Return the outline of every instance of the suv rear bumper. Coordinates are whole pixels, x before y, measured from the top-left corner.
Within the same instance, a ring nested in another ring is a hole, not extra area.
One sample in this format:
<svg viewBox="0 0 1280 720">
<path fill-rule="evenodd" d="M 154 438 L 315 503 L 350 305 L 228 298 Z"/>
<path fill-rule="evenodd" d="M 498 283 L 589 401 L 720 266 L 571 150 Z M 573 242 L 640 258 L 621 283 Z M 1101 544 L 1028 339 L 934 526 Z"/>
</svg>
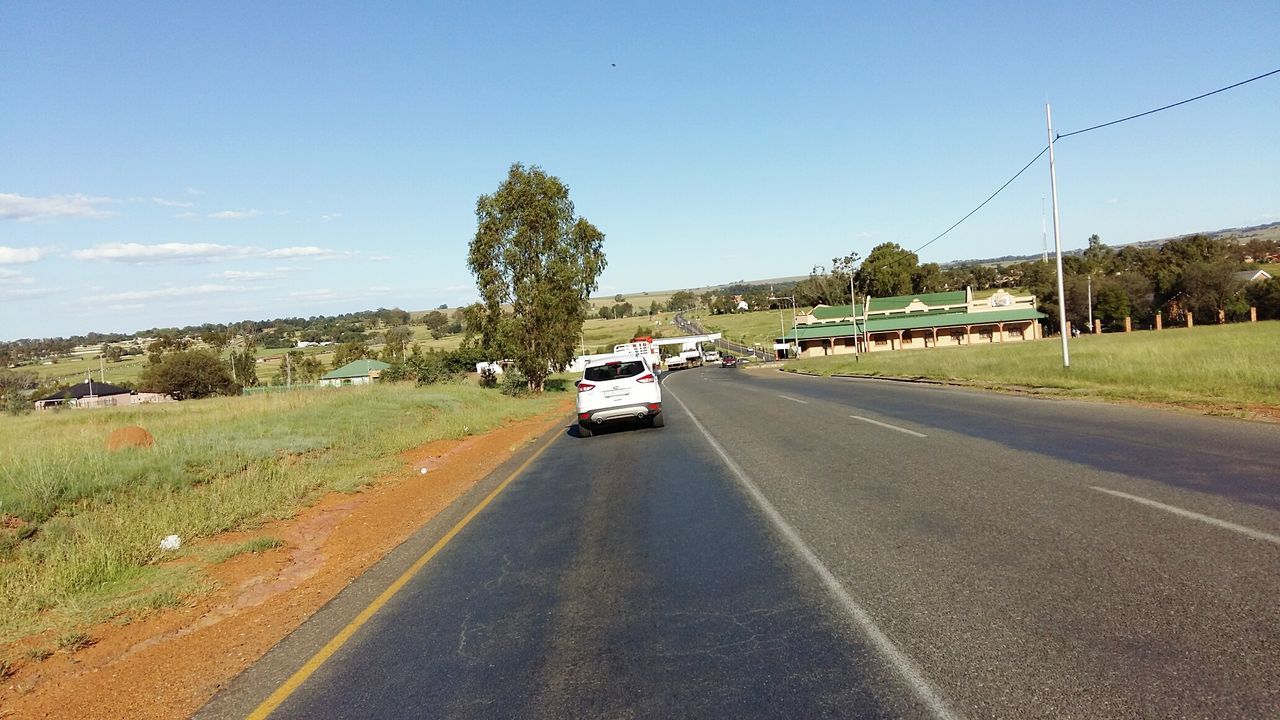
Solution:
<svg viewBox="0 0 1280 720">
<path fill-rule="evenodd" d="M 609 422 L 632 420 L 641 420 L 661 413 L 661 402 L 655 403 L 641 403 L 597 409 L 591 411 L 578 413 L 578 422 L 582 425 L 601 424 Z"/>
</svg>

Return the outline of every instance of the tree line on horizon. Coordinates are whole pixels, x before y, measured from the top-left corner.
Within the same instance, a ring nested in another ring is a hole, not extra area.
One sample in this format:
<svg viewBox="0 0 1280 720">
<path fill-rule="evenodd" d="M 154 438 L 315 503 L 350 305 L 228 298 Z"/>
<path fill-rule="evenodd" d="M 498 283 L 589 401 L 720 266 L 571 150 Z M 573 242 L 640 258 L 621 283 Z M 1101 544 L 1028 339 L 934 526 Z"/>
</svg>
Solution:
<svg viewBox="0 0 1280 720">
<path fill-rule="evenodd" d="M 1250 306 L 1257 309 L 1259 319 L 1280 319 L 1280 278 L 1246 283 L 1235 275 L 1256 266 L 1256 261 L 1280 257 L 1280 242 L 1255 238 L 1242 243 L 1230 238 L 1195 235 L 1172 239 L 1157 247 L 1141 246 L 1107 247 L 1095 233 L 1084 250 L 1063 256 L 1063 277 L 1068 321 L 1079 328 L 1087 325 L 1091 298 L 1094 318 L 1099 319 L 1105 329 L 1121 329 L 1127 316 L 1135 326 L 1152 326 L 1157 311 L 1168 321 L 1180 322 L 1191 312 L 1198 322 L 1238 321 L 1248 318 Z M 971 263 L 943 267 L 936 263 L 919 263 L 918 256 L 893 242 L 877 245 L 860 264 L 857 253 L 833 259 L 831 269 L 815 265 L 809 277 L 792 287 L 798 306 L 848 305 L 854 292 L 860 299 L 964 290 L 988 290 L 994 288 L 1020 288 L 1033 295 L 1052 329 L 1057 327 L 1058 303 L 1056 264 L 1042 260 L 1023 261 L 1006 265 Z"/>
</svg>

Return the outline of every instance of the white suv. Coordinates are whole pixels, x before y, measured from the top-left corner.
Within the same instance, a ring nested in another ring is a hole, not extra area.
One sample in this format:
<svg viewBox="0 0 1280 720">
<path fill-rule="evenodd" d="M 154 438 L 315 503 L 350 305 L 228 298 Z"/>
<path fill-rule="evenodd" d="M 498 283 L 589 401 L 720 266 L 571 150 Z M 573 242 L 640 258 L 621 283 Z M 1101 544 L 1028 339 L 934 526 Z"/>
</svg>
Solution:
<svg viewBox="0 0 1280 720">
<path fill-rule="evenodd" d="M 656 372 L 645 357 L 633 355 L 616 355 L 593 360 L 586 365 L 582 379 L 577 382 L 577 414 L 581 437 L 590 437 L 593 428 L 608 422 L 625 421 L 640 421 L 656 428 L 664 426 L 661 403 L 661 391 Z"/>
</svg>

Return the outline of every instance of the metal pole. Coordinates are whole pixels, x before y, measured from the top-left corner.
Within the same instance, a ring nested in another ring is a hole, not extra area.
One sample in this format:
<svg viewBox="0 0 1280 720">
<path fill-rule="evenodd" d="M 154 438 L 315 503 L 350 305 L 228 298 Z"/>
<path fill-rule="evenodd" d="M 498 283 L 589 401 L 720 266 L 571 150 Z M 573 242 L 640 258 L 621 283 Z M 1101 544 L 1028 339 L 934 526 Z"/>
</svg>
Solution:
<svg viewBox="0 0 1280 720">
<path fill-rule="evenodd" d="M 1087 276 L 1087 293 L 1088 311 L 1089 331 L 1093 332 L 1094 325 L 1092 309 L 1091 277 L 1091 274 Z"/>
<path fill-rule="evenodd" d="M 791 298 L 791 345 L 796 346 L 796 359 L 800 358 L 800 332 L 796 330 L 796 296 L 792 295 Z"/>
<path fill-rule="evenodd" d="M 1059 208 L 1056 187 L 1056 175 L 1054 153 L 1054 133 L 1052 127 L 1050 103 L 1046 103 L 1046 111 L 1047 131 L 1049 143 L 1049 164 L 1051 184 L 1053 226 L 1055 238 L 1057 285 L 1063 368 L 1070 368 L 1067 325 L 1065 307 L 1065 298 L 1060 230 Z"/>
</svg>

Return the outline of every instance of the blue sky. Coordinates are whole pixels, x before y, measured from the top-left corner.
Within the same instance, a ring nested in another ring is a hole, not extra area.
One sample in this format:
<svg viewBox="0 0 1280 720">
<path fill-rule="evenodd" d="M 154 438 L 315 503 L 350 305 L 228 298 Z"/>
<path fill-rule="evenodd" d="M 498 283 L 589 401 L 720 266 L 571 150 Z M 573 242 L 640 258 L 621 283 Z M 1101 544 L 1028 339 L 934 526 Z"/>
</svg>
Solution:
<svg viewBox="0 0 1280 720">
<path fill-rule="evenodd" d="M 1055 127 L 1063 133 L 1172 102 L 1280 67 L 1280 2 L 1249 3 L 991 3 L 975 9 L 952 3 L 817 4 L 560 3 L 551 8 L 483 3 L 86 3 L 10 2 L 0 3 L 0 339 L 347 312 L 384 306 L 415 310 L 467 302 L 477 295 L 465 262 L 477 195 L 495 190 L 512 161 L 539 165 L 569 184 L 577 209 L 607 235 L 602 293 L 665 289 L 800 274 L 839 255 L 891 241 L 916 249 L 972 208 L 1045 146 L 1044 101 L 1053 102 Z M 1280 221 L 1279 74 L 1200 102 L 1060 142 L 1056 147 L 1064 247 L 1079 247 L 1095 232 L 1111 245 L 1195 231 Z M 1043 159 L 980 213 L 920 254 L 926 262 L 1039 252 L 1048 163 Z"/>
</svg>

